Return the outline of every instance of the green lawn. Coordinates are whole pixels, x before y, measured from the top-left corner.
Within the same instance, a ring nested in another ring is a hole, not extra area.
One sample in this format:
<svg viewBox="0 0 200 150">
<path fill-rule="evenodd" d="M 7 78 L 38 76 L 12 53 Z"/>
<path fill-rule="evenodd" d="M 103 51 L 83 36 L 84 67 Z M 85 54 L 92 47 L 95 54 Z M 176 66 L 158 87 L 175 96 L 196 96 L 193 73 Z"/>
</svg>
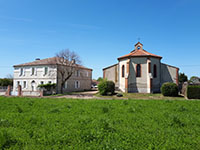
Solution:
<svg viewBox="0 0 200 150">
<path fill-rule="evenodd" d="M 68 150 L 72 149 L 79 150 L 84 150 L 88 149 L 93 150 L 101 149 L 116 150 L 121 150 L 125 149 L 129 150 L 136 149 L 147 150 L 145 149 L 159 150 L 163 149 L 170 150 L 196 150 L 200 149 L 200 101 L 180 100 L 122 100 L 83 100 L 38 98 L 12 98 L 0 97 L 0 149 L 27 150 L 49 150 L 64 149 Z"/>
<path fill-rule="evenodd" d="M 152 94 L 146 93 L 148 94 L 142 93 L 122 93 L 123 95 L 123 97 L 117 97 L 117 94 L 110 96 L 103 96 L 98 93 L 96 94 L 95 95 L 95 96 L 103 98 L 116 99 L 127 99 L 136 100 L 140 99 L 147 100 L 164 100 L 162 99 L 169 100 L 185 100 L 185 98 L 184 97 L 179 95 L 178 97 L 165 97 L 160 93 L 156 94 Z M 119 93 L 121 93 L 120 91 Z"/>
</svg>

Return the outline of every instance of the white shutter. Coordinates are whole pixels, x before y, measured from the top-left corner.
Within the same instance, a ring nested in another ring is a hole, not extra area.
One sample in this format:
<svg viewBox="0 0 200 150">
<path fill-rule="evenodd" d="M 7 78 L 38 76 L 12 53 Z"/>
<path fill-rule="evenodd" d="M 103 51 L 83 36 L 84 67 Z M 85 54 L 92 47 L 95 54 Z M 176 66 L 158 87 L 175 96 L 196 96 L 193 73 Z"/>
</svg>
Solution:
<svg viewBox="0 0 200 150">
<path fill-rule="evenodd" d="M 35 68 L 35 74 L 37 77 L 37 68 Z"/>
<path fill-rule="evenodd" d="M 25 76 L 25 68 L 23 68 L 23 76 Z"/>
<path fill-rule="evenodd" d="M 67 89 L 67 80 L 65 83 L 65 89 Z"/>
</svg>

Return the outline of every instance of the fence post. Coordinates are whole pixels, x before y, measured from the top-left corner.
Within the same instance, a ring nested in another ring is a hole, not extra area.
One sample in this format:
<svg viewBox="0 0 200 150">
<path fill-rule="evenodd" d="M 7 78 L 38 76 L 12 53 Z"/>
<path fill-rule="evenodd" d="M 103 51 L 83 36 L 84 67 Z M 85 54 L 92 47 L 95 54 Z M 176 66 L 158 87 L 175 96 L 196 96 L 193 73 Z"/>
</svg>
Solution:
<svg viewBox="0 0 200 150">
<path fill-rule="evenodd" d="M 42 88 L 40 91 L 40 97 L 43 97 L 44 93 Z"/>
<path fill-rule="evenodd" d="M 21 85 L 18 85 L 18 96 L 22 96 L 22 92 Z"/>
<path fill-rule="evenodd" d="M 10 96 L 11 94 L 11 87 L 12 86 L 8 85 L 6 93 L 6 96 Z"/>
</svg>

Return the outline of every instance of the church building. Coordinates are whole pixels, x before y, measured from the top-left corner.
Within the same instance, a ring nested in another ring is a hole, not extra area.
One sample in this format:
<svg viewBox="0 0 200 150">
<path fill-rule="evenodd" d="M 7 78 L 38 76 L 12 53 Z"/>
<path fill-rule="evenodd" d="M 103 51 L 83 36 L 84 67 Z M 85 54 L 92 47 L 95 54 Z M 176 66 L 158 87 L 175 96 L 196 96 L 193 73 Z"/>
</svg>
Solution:
<svg viewBox="0 0 200 150">
<path fill-rule="evenodd" d="M 135 45 L 135 49 L 128 54 L 118 58 L 118 63 L 103 69 L 103 78 L 107 78 L 107 80 L 110 80 L 114 82 L 116 87 L 120 90 L 124 92 L 143 93 L 155 93 L 160 92 L 160 89 L 163 83 L 168 82 L 172 82 L 178 84 L 178 80 L 179 68 L 169 65 L 162 63 L 161 62 L 162 57 L 154 54 L 150 53 L 143 49 L 143 44 L 139 42 Z"/>
</svg>

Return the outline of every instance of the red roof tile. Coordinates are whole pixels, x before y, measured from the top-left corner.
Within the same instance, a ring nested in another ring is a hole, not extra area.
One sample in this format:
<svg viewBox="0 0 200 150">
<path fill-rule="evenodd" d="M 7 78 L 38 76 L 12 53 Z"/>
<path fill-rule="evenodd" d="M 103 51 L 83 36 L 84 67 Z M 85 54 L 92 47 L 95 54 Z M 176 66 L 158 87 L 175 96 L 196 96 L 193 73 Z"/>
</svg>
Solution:
<svg viewBox="0 0 200 150">
<path fill-rule="evenodd" d="M 61 58 L 57 57 L 53 57 L 44 59 L 38 60 L 36 60 L 32 62 L 22 64 L 16 65 L 13 66 L 15 67 L 21 67 L 30 66 L 34 66 L 49 65 L 61 65 L 60 61 L 58 60 Z M 77 64 L 76 63 L 76 67 L 89 70 L 93 70 L 92 69 L 84 67 L 84 66 Z"/>
<path fill-rule="evenodd" d="M 130 53 L 121 57 L 117 58 L 119 59 L 117 60 L 130 57 L 156 57 L 161 59 L 162 57 L 148 52 L 142 49 L 138 49 L 140 50 L 134 50 Z"/>
</svg>

